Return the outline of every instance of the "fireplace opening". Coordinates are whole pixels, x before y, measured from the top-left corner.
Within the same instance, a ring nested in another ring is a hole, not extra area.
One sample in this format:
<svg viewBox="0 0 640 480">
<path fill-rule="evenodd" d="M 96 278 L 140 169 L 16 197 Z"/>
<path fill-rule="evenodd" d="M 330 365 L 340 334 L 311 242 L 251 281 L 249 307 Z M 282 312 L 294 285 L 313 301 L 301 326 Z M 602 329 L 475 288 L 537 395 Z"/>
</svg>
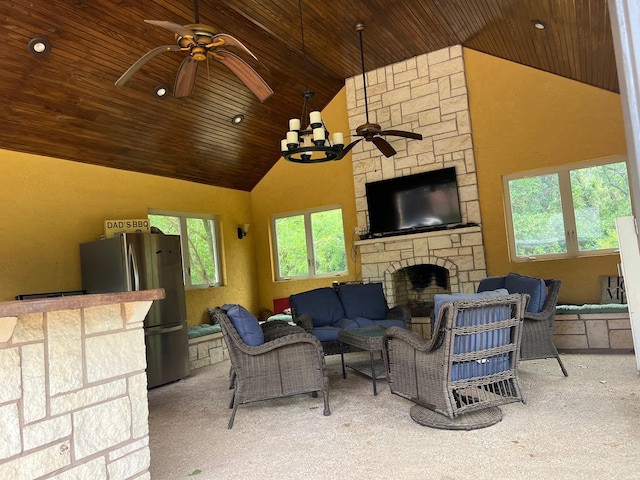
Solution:
<svg viewBox="0 0 640 480">
<path fill-rule="evenodd" d="M 445 268 L 437 265 L 429 264 L 423 264 L 405 267 L 393 273 L 392 278 L 394 291 L 397 305 L 405 305 L 410 309 L 412 317 L 429 317 L 434 304 L 434 296 L 439 293 L 451 293 L 449 271 Z"/>
</svg>

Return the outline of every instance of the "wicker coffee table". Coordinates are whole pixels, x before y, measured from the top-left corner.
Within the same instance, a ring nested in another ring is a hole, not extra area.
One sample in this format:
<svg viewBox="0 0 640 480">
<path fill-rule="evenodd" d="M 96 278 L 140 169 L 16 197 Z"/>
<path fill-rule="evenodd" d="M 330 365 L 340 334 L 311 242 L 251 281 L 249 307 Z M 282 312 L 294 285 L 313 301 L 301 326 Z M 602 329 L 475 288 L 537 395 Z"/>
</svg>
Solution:
<svg viewBox="0 0 640 480">
<path fill-rule="evenodd" d="M 386 378 L 386 374 L 383 359 L 374 359 L 374 352 L 382 352 L 385 327 L 365 327 L 339 331 L 338 337 L 340 346 L 343 378 L 346 378 L 346 366 L 359 372 L 372 379 L 373 389 L 374 395 L 377 395 L 377 389 L 376 380 Z M 352 362 L 345 364 L 343 346 L 346 344 L 369 352 L 370 361 Z"/>
</svg>

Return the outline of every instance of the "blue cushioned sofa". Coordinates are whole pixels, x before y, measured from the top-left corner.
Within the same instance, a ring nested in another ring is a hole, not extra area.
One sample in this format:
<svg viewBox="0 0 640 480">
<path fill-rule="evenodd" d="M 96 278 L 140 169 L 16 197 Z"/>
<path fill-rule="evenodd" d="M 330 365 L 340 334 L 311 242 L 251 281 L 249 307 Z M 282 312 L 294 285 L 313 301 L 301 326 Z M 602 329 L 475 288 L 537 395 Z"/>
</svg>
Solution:
<svg viewBox="0 0 640 480">
<path fill-rule="evenodd" d="M 403 305 L 388 308 L 381 283 L 347 283 L 331 287 L 324 287 L 296 294 L 290 296 L 293 321 L 318 338 L 322 344 L 326 355 L 339 353 L 338 331 L 369 326 L 373 326 L 411 328 L 411 315 L 408 307 Z"/>
</svg>

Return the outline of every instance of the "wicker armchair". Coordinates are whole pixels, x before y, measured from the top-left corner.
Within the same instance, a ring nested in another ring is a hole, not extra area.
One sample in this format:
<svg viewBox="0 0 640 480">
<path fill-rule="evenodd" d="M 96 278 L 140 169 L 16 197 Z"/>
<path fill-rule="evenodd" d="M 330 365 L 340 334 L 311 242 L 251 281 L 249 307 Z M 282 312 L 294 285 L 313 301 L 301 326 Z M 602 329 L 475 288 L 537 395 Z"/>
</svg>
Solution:
<svg viewBox="0 0 640 480">
<path fill-rule="evenodd" d="M 561 280 L 549 279 L 544 279 L 547 289 L 547 295 L 542 310 L 538 313 L 526 312 L 524 318 L 521 352 L 521 360 L 543 359 L 556 358 L 565 377 L 569 375 L 563 364 L 553 341 L 553 330 L 555 319 L 555 313 L 561 284 Z"/>
<path fill-rule="evenodd" d="M 250 346 L 244 343 L 223 309 L 217 307 L 210 312 L 221 327 L 224 339 L 228 349 L 232 366 L 232 381 L 233 394 L 230 405 L 232 411 L 228 426 L 231 430 L 238 406 L 247 403 L 301 394 L 322 392 L 324 401 L 324 416 L 330 415 L 328 392 L 328 380 L 323 352 L 320 343 L 314 336 L 294 327 L 291 331 L 297 332 L 275 338 L 258 346 Z"/>
<path fill-rule="evenodd" d="M 389 387 L 392 393 L 408 399 L 417 404 L 411 410 L 411 417 L 418 423 L 436 428 L 468 430 L 492 425 L 502 419 L 502 414 L 498 406 L 507 403 L 523 401 L 517 377 L 517 364 L 520 347 L 522 321 L 529 295 L 514 294 L 503 296 L 444 303 L 438 314 L 435 333 L 428 342 L 414 332 L 395 327 L 386 330 L 383 353 L 387 362 Z"/>
</svg>

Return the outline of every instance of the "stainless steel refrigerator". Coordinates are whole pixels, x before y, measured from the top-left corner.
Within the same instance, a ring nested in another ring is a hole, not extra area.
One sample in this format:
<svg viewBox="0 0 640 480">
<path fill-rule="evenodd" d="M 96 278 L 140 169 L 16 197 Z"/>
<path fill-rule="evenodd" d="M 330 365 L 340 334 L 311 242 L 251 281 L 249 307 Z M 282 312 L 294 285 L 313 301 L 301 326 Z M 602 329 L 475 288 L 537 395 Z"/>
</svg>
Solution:
<svg viewBox="0 0 640 480">
<path fill-rule="evenodd" d="M 148 387 L 150 388 L 183 378 L 189 375 L 189 363 L 185 297 L 184 290 L 180 237 L 176 235 L 135 233 L 131 234 L 118 234 L 112 238 L 81 244 L 80 248 L 82 281 L 83 290 L 90 294 L 97 293 L 120 292 L 164 288 L 166 298 L 154 301 L 144 321 Z"/>
</svg>

